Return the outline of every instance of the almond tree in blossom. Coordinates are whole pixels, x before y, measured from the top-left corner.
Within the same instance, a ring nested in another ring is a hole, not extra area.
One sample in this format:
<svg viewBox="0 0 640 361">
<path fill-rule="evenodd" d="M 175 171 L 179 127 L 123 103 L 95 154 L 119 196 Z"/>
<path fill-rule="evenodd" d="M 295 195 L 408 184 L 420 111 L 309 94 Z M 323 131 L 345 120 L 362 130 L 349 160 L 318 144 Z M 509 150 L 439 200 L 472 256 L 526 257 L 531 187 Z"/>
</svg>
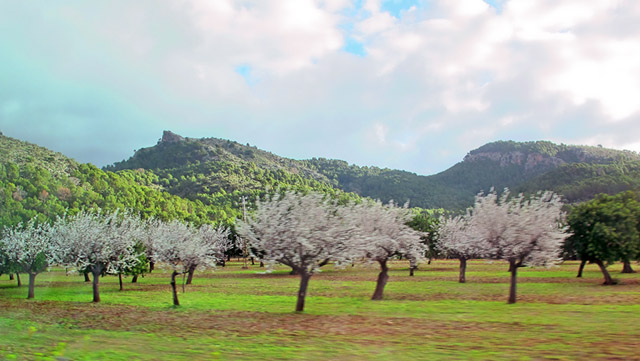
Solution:
<svg viewBox="0 0 640 361">
<path fill-rule="evenodd" d="M 244 221 L 238 220 L 238 234 L 250 242 L 251 247 L 256 250 L 255 254 L 270 267 L 277 263 L 289 266 L 297 274 L 301 276 L 296 307 L 297 312 L 303 311 L 308 284 L 312 275 L 319 271 L 321 267 L 331 262 L 341 263 L 350 261 L 354 252 L 353 241 L 354 229 L 347 216 L 347 207 L 340 207 L 334 201 L 319 193 L 299 194 L 291 192 L 286 192 L 265 201 L 259 201 L 255 212 Z"/>
<path fill-rule="evenodd" d="M 226 227 L 220 226 L 216 228 L 208 224 L 204 224 L 194 232 L 198 241 L 202 243 L 204 249 L 211 253 L 204 256 L 208 259 L 212 259 L 216 262 L 225 260 L 225 251 L 226 251 L 233 247 L 234 243 L 229 237 L 229 231 Z M 191 284 L 194 273 L 198 265 L 193 261 L 188 270 L 188 274 L 186 284 Z"/>
<path fill-rule="evenodd" d="M 439 238 L 438 246 L 442 254 L 448 257 L 458 259 L 460 263 L 459 268 L 459 283 L 466 283 L 466 274 L 467 260 L 475 258 L 480 258 L 484 257 L 488 250 L 488 245 L 478 232 L 479 228 L 475 225 L 472 213 L 470 211 L 464 215 L 440 219 Z"/>
<path fill-rule="evenodd" d="M 188 225 L 178 221 L 172 221 L 167 223 L 160 222 L 156 223 L 156 236 L 153 241 L 153 259 L 164 264 L 172 269 L 171 282 L 174 306 L 180 305 L 177 293 L 176 282 L 176 276 L 187 273 L 198 268 L 215 268 L 216 262 L 222 259 L 228 243 L 218 238 L 226 237 L 228 231 L 221 228 L 217 229 L 205 228 L 198 230 Z"/>
<path fill-rule="evenodd" d="M 349 209 L 356 226 L 357 234 L 353 252 L 371 261 L 376 262 L 380 265 L 381 271 L 378 276 L 376 288 L 371 300 L 382 300 L 385 286 L 389 278 L 388 271 L 388 261 L 396 255 L 402 255 L 411 260 L 411 264 L 415 265 L 422 260 L 427 249 L 421 240 L 422 233 L 411 228 L 407 224 L 412 218 L 410 212 L 406 207 L 402 208 L 396 206 L 391 202 L 384 206 L 380 201 L 372 202 L 363 201 Z"/>
<path fill-rule="evenodd" d="M 565 229 L 561 224 L 564 218 L 560 197 L 552 192 L 541 192 L 529 198 L 522 195 L 509 198 L 510 193 L 506 189 L 501 198 L 493 191 L 486 195 L 477 195 L 473 211 L 474 224 L 488 245 L 487 253 L 494 259 L 502 259 L 508 261 L 511 274 L 511 282 L 508 303 L 516 303 L 517 268 L 525 266 L 548 266 L 559 260 L 563 242 L 566 236 Z"/>
<path fill-rule="evenodd" d="M 151 273 L 155 268 L 154 249 L 155 240 L 162 237 L 162 233 L 165 229 L 160 225 L 163 223 L 160 219 L 152 217 L 147 219 L 143 221 L 143 235 L 141 238 L 141 242 L 144 248 L 145 254 L 148 260 L 149 264 L 149 272 Z"/>
<path fill-rule="evenodd" d="M 119 274 L 123 270 L 134 266 L 139 260 L 140 255 L 135 249 L 136 242 L 141 238 L 142 229 L 140 219 L 131 215 L 117 212 L 111 213 L 99 213 L 81 212 L 75 216 L 58 219 L 55 225 L 55 234 L 63 250 L 64 255 L 62 259 L 63 264 L 74 267 L 80 272 L 87 270 L 93 274 L 93 302 L 100 302 L 99 281 L 100 276 L 107 274 Z"/>
<path fill-rule="evenodd" d="M 23 272 L 29 275 L 28 299 L 34 298 L 35 279 L 38 274 L 46 270 L 49 266 L 57 261 L 61 251 L 60 245 L 52 240 L 52 227 L 46 223 L 37 223 L 35 217 L 24 225 L 20 224 L 12 228 L 6 229 L 0 241 L 0 253 L 4 253 L 7 262 L 13 265 L 14 269 L 18 272 Z"/>
</svg>

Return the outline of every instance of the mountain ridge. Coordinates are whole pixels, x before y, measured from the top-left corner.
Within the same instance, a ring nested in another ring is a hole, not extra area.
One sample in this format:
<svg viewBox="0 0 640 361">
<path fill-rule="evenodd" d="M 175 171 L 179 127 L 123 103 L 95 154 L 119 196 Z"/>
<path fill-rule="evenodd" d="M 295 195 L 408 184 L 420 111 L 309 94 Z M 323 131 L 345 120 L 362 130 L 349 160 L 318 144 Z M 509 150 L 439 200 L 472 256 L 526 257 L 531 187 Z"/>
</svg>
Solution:
<svg viewBox="0 0 640 361">
<path fill-rule="evenodd" d="M 570 192 L 572 201 L 582 200 L 593 196 L 596 189 L 604 189 L 599 185 L 578 184 L 580 174 L 601 181 L 612 174 L 625 179 L 607 179 L 614 185 L 604 190 L 636 188 L 640 183 L 627 179 L 629 174 L 639 172 L 635 164 L 640 165 L 640 155 L 630 151 L 622 151 L 598 147 L 557 144 L 547 141 L 518 142 L 510 141 L 491 142 L 469 152 L 462 161 L 439 173 L 426 176 L 406 171 L 372 166 L 358 166 L 342 160 L 321 158 L 298 160 L 278 156 L 270 152 L 229 140 L 214 138 L 185 138 L 166 130 L 157 145 L 138 150 L 128 159 L 104 168 L 114 170 L 141 168 L 155 170 L 160 173 L 182 172 L 185 168 L 205 164 L 210 168 L 222 168 L 226 164 L 234 164 L 278 174 L 296 183 L 302 183 L 316 187 L 337 188 L 345 192 L 352 192 L 362 196 L 380 199 L 385 202 L 393 199 L 399 203 L 409 201 L 412 206 L 427 208 L 463 209 L 470 205 L 478 192 L 509 187 L 516 191 L 532 191 L 536 184 L 536 179 L 551 186 L 551 190 L 566 190 L 564 184 L 545 179 L 544 174 L 551 172 L 567 178 L 568 183 L 581 187 L 581 192 Z M 217 179 L 218 183 L 224 183 L 224 179 L 209 171 L 203 178 Z M 587 165 L 594 171 L 580 173 L 577 165 Z M 226 191 L 239 191 L 242 187 L 221 186 Z M 253 190 L 258 185 L 245 181 L 243 186 Z M 191 171 L 189 176 L 198 177 L 204 174 Z M 574 171 L 567 173 L 568 168 Z"/>
</svg>

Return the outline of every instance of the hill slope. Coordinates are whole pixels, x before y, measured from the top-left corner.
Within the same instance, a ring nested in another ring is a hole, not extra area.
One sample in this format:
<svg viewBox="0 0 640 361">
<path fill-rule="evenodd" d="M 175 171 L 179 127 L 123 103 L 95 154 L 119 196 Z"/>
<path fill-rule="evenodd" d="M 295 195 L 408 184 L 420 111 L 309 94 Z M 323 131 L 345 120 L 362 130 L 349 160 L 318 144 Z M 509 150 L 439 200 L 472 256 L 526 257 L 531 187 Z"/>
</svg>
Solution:
<svg viewBox="0 0 640 361">
<path fill-rule="evenodd" d="M 0 229 L 5 226 L 11 226 L 37 216 L 43 220 L 50 220 L 67 212 L 72 214 L 81 209 L 100 208 L 107 210 L 126 209 L 137 212 L 146 217 L 155 216 L 164 219 L 180 219 L 196 223 L 224 222 L 228 218 L 223 209 L 210 207 L 206 207 L 203 203 L 190 201 L 162 191 L 159 177 L 151 172 L 143 170 L 128 170 L 116 173 L 102 170 L 90 164 L 81 164 L 60 154 L 39 146 L 0 135 Z"/>
<path fill-rule="evenodd" d="M 254 147 L 227 140 L 213 138 L 187 139 L 166 131 L 156 146 L 138 150 L 131 158 L 106 168 L 112 170 L 144 168 L 153 170 L 160 177 L 160 184 L 173 194 L 210 203 L 215 196 L 226 193 L 255 193 L 270 187 L 305 187 L 331 192 L 334 187 L 361 195 L 386 201 L 392 199 L 402 203 L 409 199 L 411 206 L 457 210 L 470 206 L 477 192 L 508 187 L 516 191 L 532 192 L 541 189 L 550 189 L 564 194 L 570 202 L 588 199 L 600 192 L 613 192 L 640 187 L 640 155 L 633 152 L 612 150 L 598 147 L 559 145 L 547 141 L 525 142 L 501 141 L 487 144 L 468 153 L 464 160 L 445 171 L 431 176 L 424 176 L 406 171 L 351 165 L 344 161 L 319 158 L 307 160 L 295 160 L 281 157 Z"/>
<path fill-rule="evenodd" d="M 104 168 L 108 170 L 117 171 L 142 168 L 151 170 L 160 177 L 160 184 L 170 193 L 193 200 L 199 200 L 207 204 L 215 205 L 239 202 L 241 196 L 247 196 L 252 199 L 270 189 L 311 189 L 325 193 L 336 194 L 337 190 L 326 177 L 302 162 L 277 156 L 271 153 L 246 145 L 242 145 L 232 141 L 213 138 L 194 139 L 182 137 L 165 130 L 161 140 L 154 146 L 140 149 L 129 159 Z M 343 197 L 352 198 L 356 196 L 344 194 Z"/>
</svg>

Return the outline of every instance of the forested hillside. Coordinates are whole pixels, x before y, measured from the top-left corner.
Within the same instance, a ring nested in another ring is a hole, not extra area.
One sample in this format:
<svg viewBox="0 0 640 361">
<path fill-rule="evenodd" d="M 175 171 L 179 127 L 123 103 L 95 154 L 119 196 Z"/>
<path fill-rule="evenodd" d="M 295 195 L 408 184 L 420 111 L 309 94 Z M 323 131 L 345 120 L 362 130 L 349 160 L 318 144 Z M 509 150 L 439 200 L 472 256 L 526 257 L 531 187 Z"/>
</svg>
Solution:
<svg viewBox="0 0 640 361">
<path fill-rule="evenodd" d="M 227 140 L 212 138 L 195 139 L 182 137 L 167 131 L 155 146 L 138 150 L 130 159 L 117 163 L 105 169 L 114 170 L 143 168 L 153 170 L 159 177 L 159 183 L 171 193 L 213 205 L 226 194 L 259 192 L 267 187 L 280 187 L 284 186 L 303 187 L 331 192 L 335 188 L 384 201 L 393 200 L 399 203 L 410 201 L 411 206 L 425 208 L 443 208 L 451 210 L 461 210 L 472 204 L 474 196 L 479 192 L 508 187 L 516 191 L 530 192 L 545 189 L 561 192 L 571 202 L 589 199 L 599 192 L 611 193 L 640 187 L 640 155 L 634 152 L 613 150 L 600 147 L 560 145 L 545 141 L 525 142 L 502 141 L 490 143 L 469 152 L 463 161 L 438 174 L 425 176 L 405 171 L 374 167 L 351 165 L 344 161 L 320 158 L 305 160 L 287 159 L 251 146 Z"/>
<path fill-rule="evenodd" d="M 155 147 L 138 151 L 132 161 L 135 166 L 129 169 L 102 170 L 90 164 L 81 164 L 63 155 L 39 146 L 0 135 L 0 226 L 11 226 L 37 216 L 47 221 L 66 213 L 74 214 L 83 209 L 99 208 L 106 211 L 120 209 L 139 213 L 144 217 L 157 217 L 164 220 L 179 219 L 195 224 L 212 223 L 233 224 L 242 214 L 242 196 L 249 205 L 266 192 L 289 189 L 304 190 L 317 190 L 345 200 L 359 198 L 354 194 L 347 194 L 320 180 L 322 176 L 307 169 L 295 170 L 296 161 L 283 159 L 266 152 L 227 141 L 190 141 L 167 132 L 165 140 Z M 238 155 L 228 149 L 243 152 Z"/>
<path fill-rule="evenodd" d="M 202 202 L 184 199 L 161 190 L 158 185 L 160 178 L 152 172 L 143 169 L 122 171 L 117 173 L 102 170 L 90 164 L 80 164 L 69 158 L 41 147 L 0 135 L 0 216 L 0 226 L 11 226 L 37 216 L 43 219 L 52 219 L 67 212 L 73 214 L 81 209 L 100 208 L 105 210 L 126 209 L 140 214 L 145 217 L 154 216 L 164 219 L 182 219 L 198 224 L 228 221 L 223 209 L 205 206 Z"/>
<path fill-rule="evenodd" d="M 38 214 L 48 218 L 85 208 L 98 207 L 107 209 L 126 208 L 143 214 L 168 219 L 178 218 L 197 223 L 231 222 L 242 214 L 242 196 L 250 203 L 265 192 L 287 189 L 301 189 L 316 190 L 346 199 L 355 199 L 357 195 L 403 203 L 409 200 L 412 207 L 460 210 L 472 204 L 474 195 L 481 191 L 509 187 L 515 192 L 534 192 L 541 189 L 555 190 L 571 202 L 587 200 L 599 193 L 615 193 L 629 189 L 640 190 L 640 157 L 637 153 L 594 147 L 559 145 L 548 142 L 495 142 L 471 151 L 463 161 L 436 175 L 424 176 L 405 171 L 352 165 L 344 161 L 319 158 L 304 160 L 287 159 L 251 146 L 214 138 L 193 139 L 166 132 L 155 146 L 138 150 L 131 158 L 100 170 L 91 164 L 80 164 L 60 154 L 35 145 L 0 135 L 0 222 L 5 225 L 14 224 Z"/>
<path fill-rule="evenodd" d="M 232 141 L 213 138 L 194 139 L 181 137 L 166 130 L 157 145 L 139 150 L 129 159 L 104 168 L 108 170 L 119 171 L 129 169 L 150 169 L 159 177 L 158 184 L 172 194 L 193 200 L 199 200 L 205 204 L 218 206 L 225 205 L 237 207 L 243 195 L 252 200 L 269 190 L 284 189 L 305 189 L 314 190 L 339 196 L 343 198 L 357 198 L 356 194 L 345 194 L 333 186 L 326 177 L 302 162 L 277 156 L 273 154 L 248 145 L 243 145 Z"/>
</svg>

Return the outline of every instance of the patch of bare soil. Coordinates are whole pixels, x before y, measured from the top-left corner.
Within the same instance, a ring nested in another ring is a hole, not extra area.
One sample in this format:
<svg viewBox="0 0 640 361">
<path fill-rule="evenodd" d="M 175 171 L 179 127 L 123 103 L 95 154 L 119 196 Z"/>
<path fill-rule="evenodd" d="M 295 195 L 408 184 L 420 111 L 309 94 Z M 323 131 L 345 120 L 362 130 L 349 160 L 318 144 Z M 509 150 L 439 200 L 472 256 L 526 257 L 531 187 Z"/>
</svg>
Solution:
<svg viewBox="0 0 640 361">
<path fill-rule="evenodd" d="M 592 305 L 601 304 L 607 304 L 628 305 L 640 303 L 640 295 L 620 293 L 615 295 L 605 295 L 599 294 L 574 296 L 576 295 L 554 294 L 537 295 L 527 294 L 518 294 L 517 299 L 519 303 L 535 303 L 558 304 Z M 430 301 L 455 300 L 506 302 L 508 295 L 508 288 L 505 288 L 505 295 L 497 294 L 459 294 L 441 293 L 427 294 L 387 293 L 384 299 L 391 300 Z"/>
<path fill-rule="evenodd" d="M 0 300 L 0 314 L 10 314 L 14 318 L 21 318 L 51 324 L 59 323 L 71 328 L 155 332 L 168 332 L 174 335 L 206 334 L 214 330 L 227 333 L 242 335 L 250 335 L 276 332 L 283 335 L 327 336 L 332 335 L 367 336 L 403 335 L 407 337 L 435 337 L 446 339 L 447 334 L 463 332 L 467 330 L 474 333 L 491 332 L 499 330 L 506 332 L 524 332 L 525 326 L 518 324 L 475 323 L 469 322 L 456 323 L 413 318 L 371 317 L 356 315 L 344 315 L 332 316 L 289 313 L 285 314 L 258 312 L 212 312 L 180 311 L 172 309 L 156 310 L 133 306 L 69 303 L 44 301 Z"/>
</svg>

